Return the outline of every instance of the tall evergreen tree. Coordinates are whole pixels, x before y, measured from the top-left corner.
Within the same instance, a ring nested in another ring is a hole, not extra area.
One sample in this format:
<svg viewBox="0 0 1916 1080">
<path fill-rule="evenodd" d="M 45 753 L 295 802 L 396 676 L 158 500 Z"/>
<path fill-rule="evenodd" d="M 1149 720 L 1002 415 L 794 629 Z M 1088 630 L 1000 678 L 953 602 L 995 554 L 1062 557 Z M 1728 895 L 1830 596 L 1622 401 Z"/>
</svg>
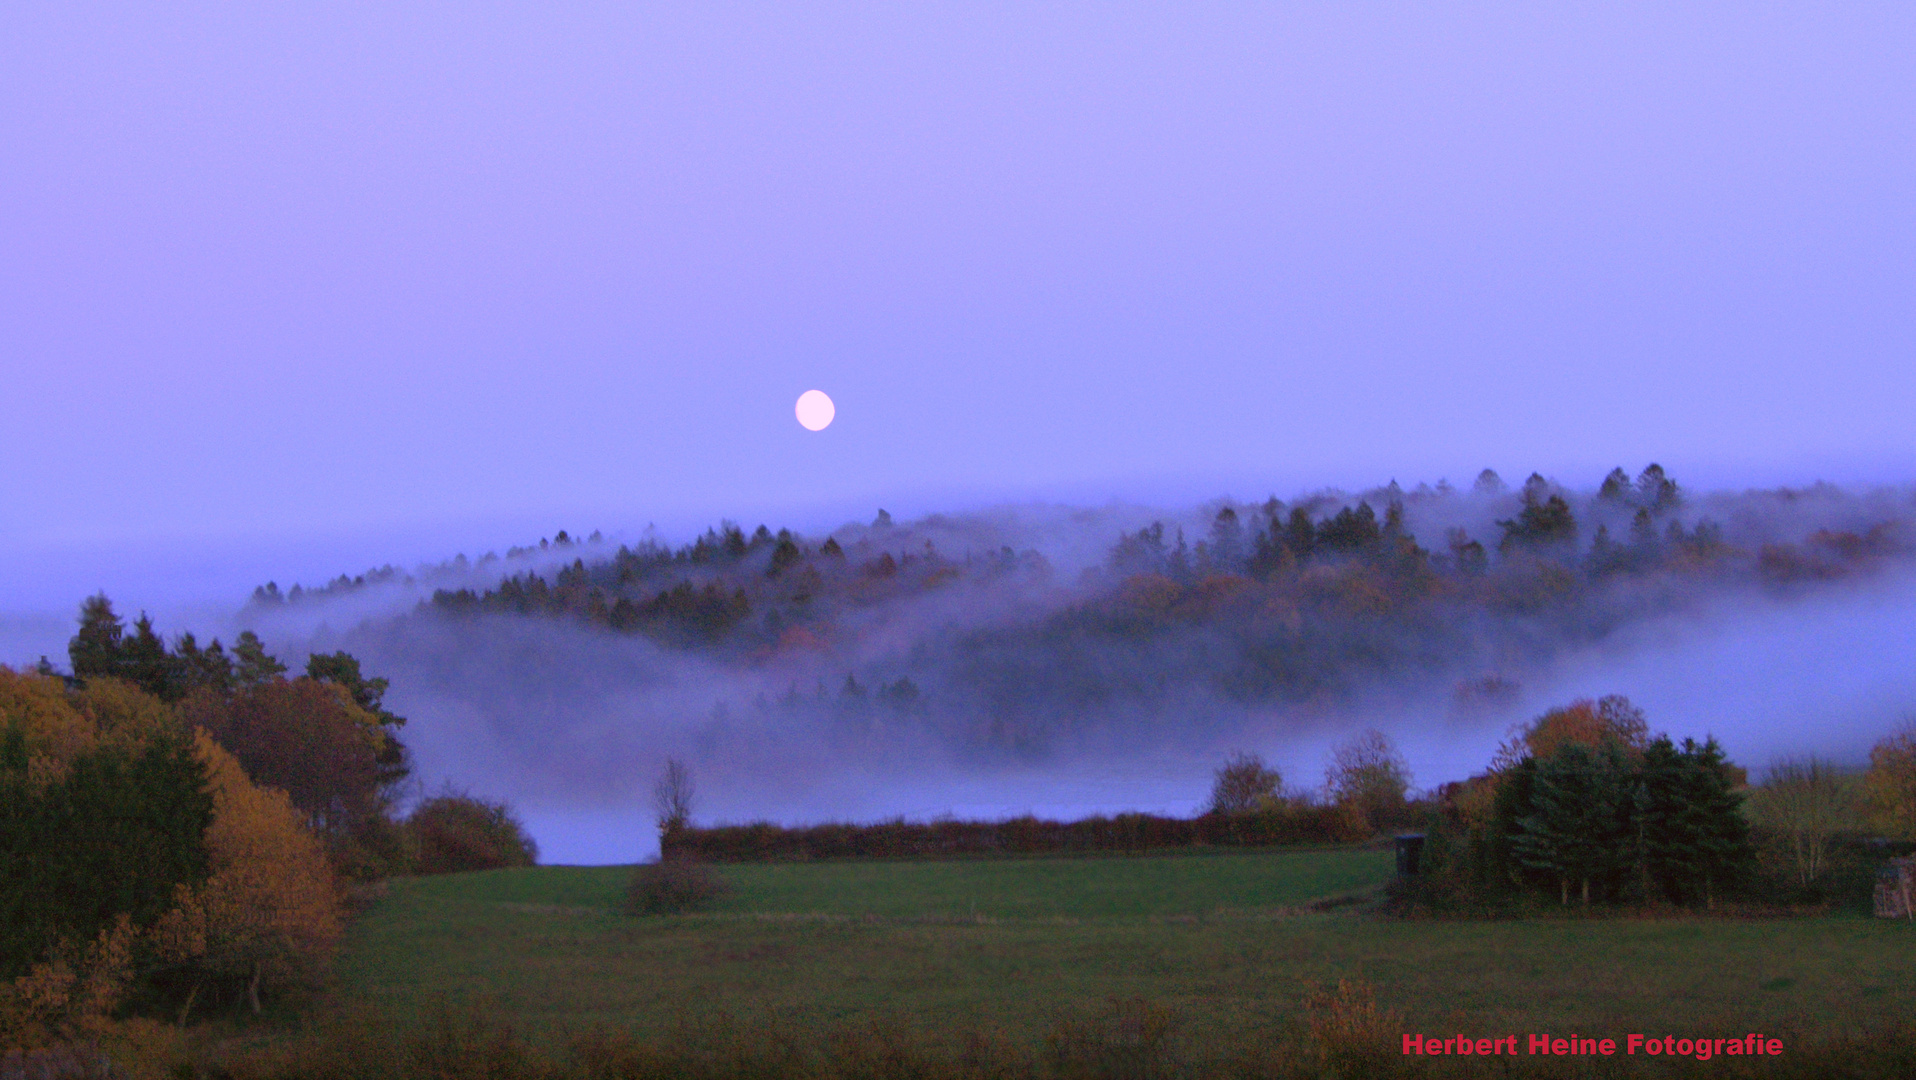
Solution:
<svg viewBox="0 0 1916 1080">
<path fill-rule="evenodd" d="M 152 922 L 173 904 L 177 885 L 198 885 L 208 874 L 205 834 L 214 812 L 205 771 L 185 738 L 175 733 L 160 736 L 138 751 L 108 744 L 76 756 L 63 775 L 49 782 L 30 775 L 26 744 L 18 728 L 10 724 L 0 731 L 0 977 L 21 974 L 59 940 L 85 942 L 126 914 L 137 925 Z"/>
<path fill-rule="evenodd" d="M 74 676 L 83 679 L 95 677 L 121 677 L 124 673 L 122 653 L 124 625 L 106 594 L 100 593 L 86 599 L 81 606 L 79 630 L 69 643 L 68 652 Z"/>
<path fill-rule="evenodd" d="M 1296 506 L 1291 510 L 1285 530 L 1284 541 L 1294 558 L 1299 561 L 1305 560 L 1311 556 L 1316 546 L 1316 532 L 1308 512 L 1301 506 Z"/>
<path fill-rule="evenodd" d="M 1630 477 L 1620 466 L 1612 470 L 1603 480 L 1598 491 L 1598 497 L 1606 501 L 1624 503 L 1630 500 L 1632 490 Z"/>
<path fill-rule="evenodd" d="M 181 634 L 173 649 L 186 690 L 205 688 L 222 694 L 232 691 L 234 680 L 233 662 L 217 638 L 204 648 L 199 646 L 195 637 L 191 632 Z"/>
<path fill-rule="evenodd" d="M 1681 503 L 1681 494 L 1676 482 L 1668 477 L 1660 465 L 1653 463 L 1644 469 L 1637 479 L 1637 493 L 1641 504 L 1653 513 L 1659 513 L 1673 509 Z"/>
<path fill-rule="evenodd" d="M 1748 873 L 1754 861 L 1747 821 L 1741 812 L 1742 795 L 1734 789 L 1725 757 L 1714 737 L 1699 745 L 1686 737 L 1681 748 L 1685 826 L 1690 838 L 1693 864 L 1705 906 L 1714 907 L 1716 898 L 1737 885 Z"/>
<path fill-rule="evenodd" d="M 166 701 L 176 701 L 185 694 L 183 673 L 177 659 L 168 653 L 164 643 L 154 629 L 150 616 L 142 612 L 134 627 L 134 632 L 122 640 L 120 652 L 121 675 L 154 696 Z"/>
<path fill-rule="evenodd" d="M 287 669 L 285 665 L 266 652 L 258 636 L 251 629 L 240 632 L 233 649 L 234 665 L 233 676 L 235 685 L 240 688 L 253 687 L 283 676 Z"/>
<path fill-rule="evenodd" d="M 1504 533 L 1498 549 L 1505 551 L 1521 546 L 1567 545 L 1576 539 L 1577 525 L 1570 507 L 1561 495 L 1553 494 L 1534 500 L 1530 499 L 1527 485 L 1525 503 L 1517 518 L 1497 521 Z"/>
<path fill-rule="evenodd" d="M 1531 794 L 1531 812 L 1520 820 L 1512 848 L 1520 864 L 1557 878 L 1562 902 L 1567 904 L 1572 883 L 1578 884 L 1583 903 L 1590 903 L 1593 884 L 1601 886 L 1626 865 L 1629 815 L 1628 766 L 1620 747 L 1612 743 L 1595 750 L 1578 743 L 1568 743 L 1536 767 Z"/>
</svg>

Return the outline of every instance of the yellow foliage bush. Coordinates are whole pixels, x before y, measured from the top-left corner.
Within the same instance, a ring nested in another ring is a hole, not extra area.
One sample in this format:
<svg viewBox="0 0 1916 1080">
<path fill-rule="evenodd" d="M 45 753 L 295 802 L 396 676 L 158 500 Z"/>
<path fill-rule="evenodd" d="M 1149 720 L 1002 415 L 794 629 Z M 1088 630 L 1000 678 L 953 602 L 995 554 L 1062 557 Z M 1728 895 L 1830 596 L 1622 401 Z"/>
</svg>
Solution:
<svg viewBox="0 0 1916 1080">
<path fill-rule="evenodd" d="M 340 897 L 323 848 L 284 792 L 252 785 L 237 761 L 202 731 L 196 733 L 195 752 L 206 766 L 215 802 L 214 821 L 207 835 L 212 876 L 199 888 L 181 888 L 179 904 L 153 928 L 154 943 L 163 955 L 191 964 L 201 979 L 244 982 L 256 1011 L 260 987 L 281 987 L 309 980 L 323 968 L 341 934 Z"/>
<path fill-rule="evenodd" d="M 30 761 L 30 775 L 37 783 L 45 783 L 62 777 L 72 761 L 94 747 L 99 742 L 97 724 L 74 708 L 61 680 L 0 668 L 0 722 L 16 728 L 24 738 Z"/>
<path fill-rule="evenodd" d="M 29 1048 L 85 1039 L 96 1039 L 109 1028 L 109 1018 L 124 997 L 132 978 L 140 934 L 125 916 L 84 947 L 64 944 L 51 959 L 34 967 L 0 992 L 0 1044 Z"/>
<path fill-rule="evenodd" d="M 0 1039 L 19 1045 L 49 1044 L 67 1038 L 100 1038 L 142 965 L 188 970 L 191 984 L 186 1011 L 203 983 L 220 981 L 245 990 L 257 1008 L 259 991 L 308 981 L 324 967 L 341 933 L 341 899 L 324 847 L 283 791 L 254 785 L 236 759 L 203 731 L 195 731 L 194 752 L 206 769 L 215 812 L 205 837 L 210 875 L 199 887 L 179 887 L 176 905 L 149 928 L 135 927 L 124 918 L 88 945 L 63 944 L 54 955 L 0 991 Z M 129 684 L 111 679 L 92 679 L 84 689 L 71 692 L 62 680 L 0 668 L 0 725 L 16 728 L 26 741 L 30 777 L 44 783 L 60 778 L 77 757 L 106 743 L 136 748 L 183 723 L 171 707 Z"/>
<path fill-rule="evenodd" d="M 1373 986 L 1361 980 L 1340 979 L 1334 987 L 1312 987 L 1306 996 L 1305 1007 L 1309 1043 L 1319 1066 L 1317 1074 L 1324 1077 L 1363 1077 L 1385 1074 L 1397 1049 L 1393 1042 L 1402 1030 L 1402 1016 L 1377 1005 Z"/>
</svg>

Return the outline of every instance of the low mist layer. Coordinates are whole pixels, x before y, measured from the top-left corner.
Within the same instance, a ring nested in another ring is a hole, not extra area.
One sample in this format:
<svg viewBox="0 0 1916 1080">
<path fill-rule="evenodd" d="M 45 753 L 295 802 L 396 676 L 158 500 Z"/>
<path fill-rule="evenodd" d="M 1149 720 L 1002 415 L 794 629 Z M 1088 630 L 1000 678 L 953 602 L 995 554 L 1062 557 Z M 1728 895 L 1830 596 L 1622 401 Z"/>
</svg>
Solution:
<svg viewBox="0 0 1916 1080">
<path fill-rule="evenodd" d="M 1022 508 L 845 526 L 823 537 L 723 524 L 684 545 L 559 535 L 531 547 L 407 572 L 387 568 L 313 588 L 261 586 L 238 619 L 290 652 L 346 649 L 389 678 L 423 777 L 515 800 L 554 861 L 628 860 L 656 847 L 644 793 L 667 755 L 690 760 L 701 782 L 700 817 L 721 820 L 1192 810 L 1225 752 L 1244 747 L 1280 765 L 1293 788 L 1314 787 L 1330 745 L 1359 727 L 1380 727 L 1401 745 L 1423 785 L 1475 772 L 1511 724 L 1572 697 L 1624 693 L 1648 707 L 1655 728 L 1718 736 L 1746 762 L 1809 749 L 1853 760 L 1916 699 L 1909 669 L 1913 503 L 1909 491 L 1780 490 L 1692 495 L 1654 466 L 1580 492 L 1537 476 L 1513 488 L 1487 470 L 1469 490 L 1423 486 L 1206 505 L 1175 516 L 1128 508 Z"/>
</svg>

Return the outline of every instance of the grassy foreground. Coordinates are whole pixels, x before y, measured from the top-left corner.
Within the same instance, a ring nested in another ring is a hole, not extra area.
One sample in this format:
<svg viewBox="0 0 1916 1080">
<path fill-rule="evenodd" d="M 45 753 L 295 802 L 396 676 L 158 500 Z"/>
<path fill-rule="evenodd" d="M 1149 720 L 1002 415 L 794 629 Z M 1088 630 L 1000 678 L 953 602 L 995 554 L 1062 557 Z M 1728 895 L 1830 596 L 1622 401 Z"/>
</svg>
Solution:
<svg viewBox="0 0 1916 1080">
<path fill-rule="evenodd" d="M 1405 1030 L 1506 1034 L 1757 1030 L 1836 1037 L 1880 1028 L 1916 1011 L 1916 930 L 1893 921 L 1843 917 L 1784 919 L 1556 919 L 1491 922 L 1395 922 L 1341 910 L 1305 911 L 1306 902 L 1381 885 L 1390 872 L 1388 852 L 1331 850 L 1160 857 L 896 863 L 743 865 L 720 867 L 736 891 L 721 909 L 703 915 L 635 920 L 613 909 L 630 868 L 543 868 L 397 881 L 354 929 L 338 973 L 342 994 L 399 1020 L 486 1000 L 534 1034 L 608 1026 L 644 1035 L 724 1013 L 746 1024 L 836 1025 L 898 1022 L 931 1034 L 990 1029 L 1010 1039 L 1040 1042 L 1064 1019 L 1095 1014 L 1113 999 L 1142 999 L 1166 1011 L 1193 1045 L 1228 1045 L 1253 1032 L 1295 1027 L 1310 987 L 1352 977 L 1374 984 L 1379 1007 L 1402 1015 Z"/>
</svg>

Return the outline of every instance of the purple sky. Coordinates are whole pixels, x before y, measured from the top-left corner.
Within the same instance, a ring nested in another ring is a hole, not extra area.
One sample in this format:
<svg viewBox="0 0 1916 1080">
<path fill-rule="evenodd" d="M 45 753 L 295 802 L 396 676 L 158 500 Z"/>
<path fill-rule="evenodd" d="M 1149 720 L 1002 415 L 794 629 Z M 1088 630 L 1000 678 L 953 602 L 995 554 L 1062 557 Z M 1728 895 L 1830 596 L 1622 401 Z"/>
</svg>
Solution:
<svg viewBox="0 0 1916 1080">
<path fill-rule="evenodd" d="M 87 553 L 169 544 L 407 535 L 422 556 L 533 537 L 561 525 L 615 528 L 880 505 L 915 513 L 996 498 L 1239 494 L 1540 469 L 1579 484 L 1654 459 L 1702 485 L 1909 477 L 1916 389 L 1916 10 L 1906 4 L 1761 6 L 1510 5 L 597 5 L 94 5 L 12 2 L 0 42 L 0 356 L 10 406 L 0 432 L 0 550 L 67 567 L 9 587 L 0 608 L 40 586 L 73 598 L 102 582 Z M 813 386 L 836 398 L 839 420 L 821 435 L 796 425 L 791 403 Z M 345 545 L 311 561 L 324 574 L 384 559 Z"/>
</svg>

